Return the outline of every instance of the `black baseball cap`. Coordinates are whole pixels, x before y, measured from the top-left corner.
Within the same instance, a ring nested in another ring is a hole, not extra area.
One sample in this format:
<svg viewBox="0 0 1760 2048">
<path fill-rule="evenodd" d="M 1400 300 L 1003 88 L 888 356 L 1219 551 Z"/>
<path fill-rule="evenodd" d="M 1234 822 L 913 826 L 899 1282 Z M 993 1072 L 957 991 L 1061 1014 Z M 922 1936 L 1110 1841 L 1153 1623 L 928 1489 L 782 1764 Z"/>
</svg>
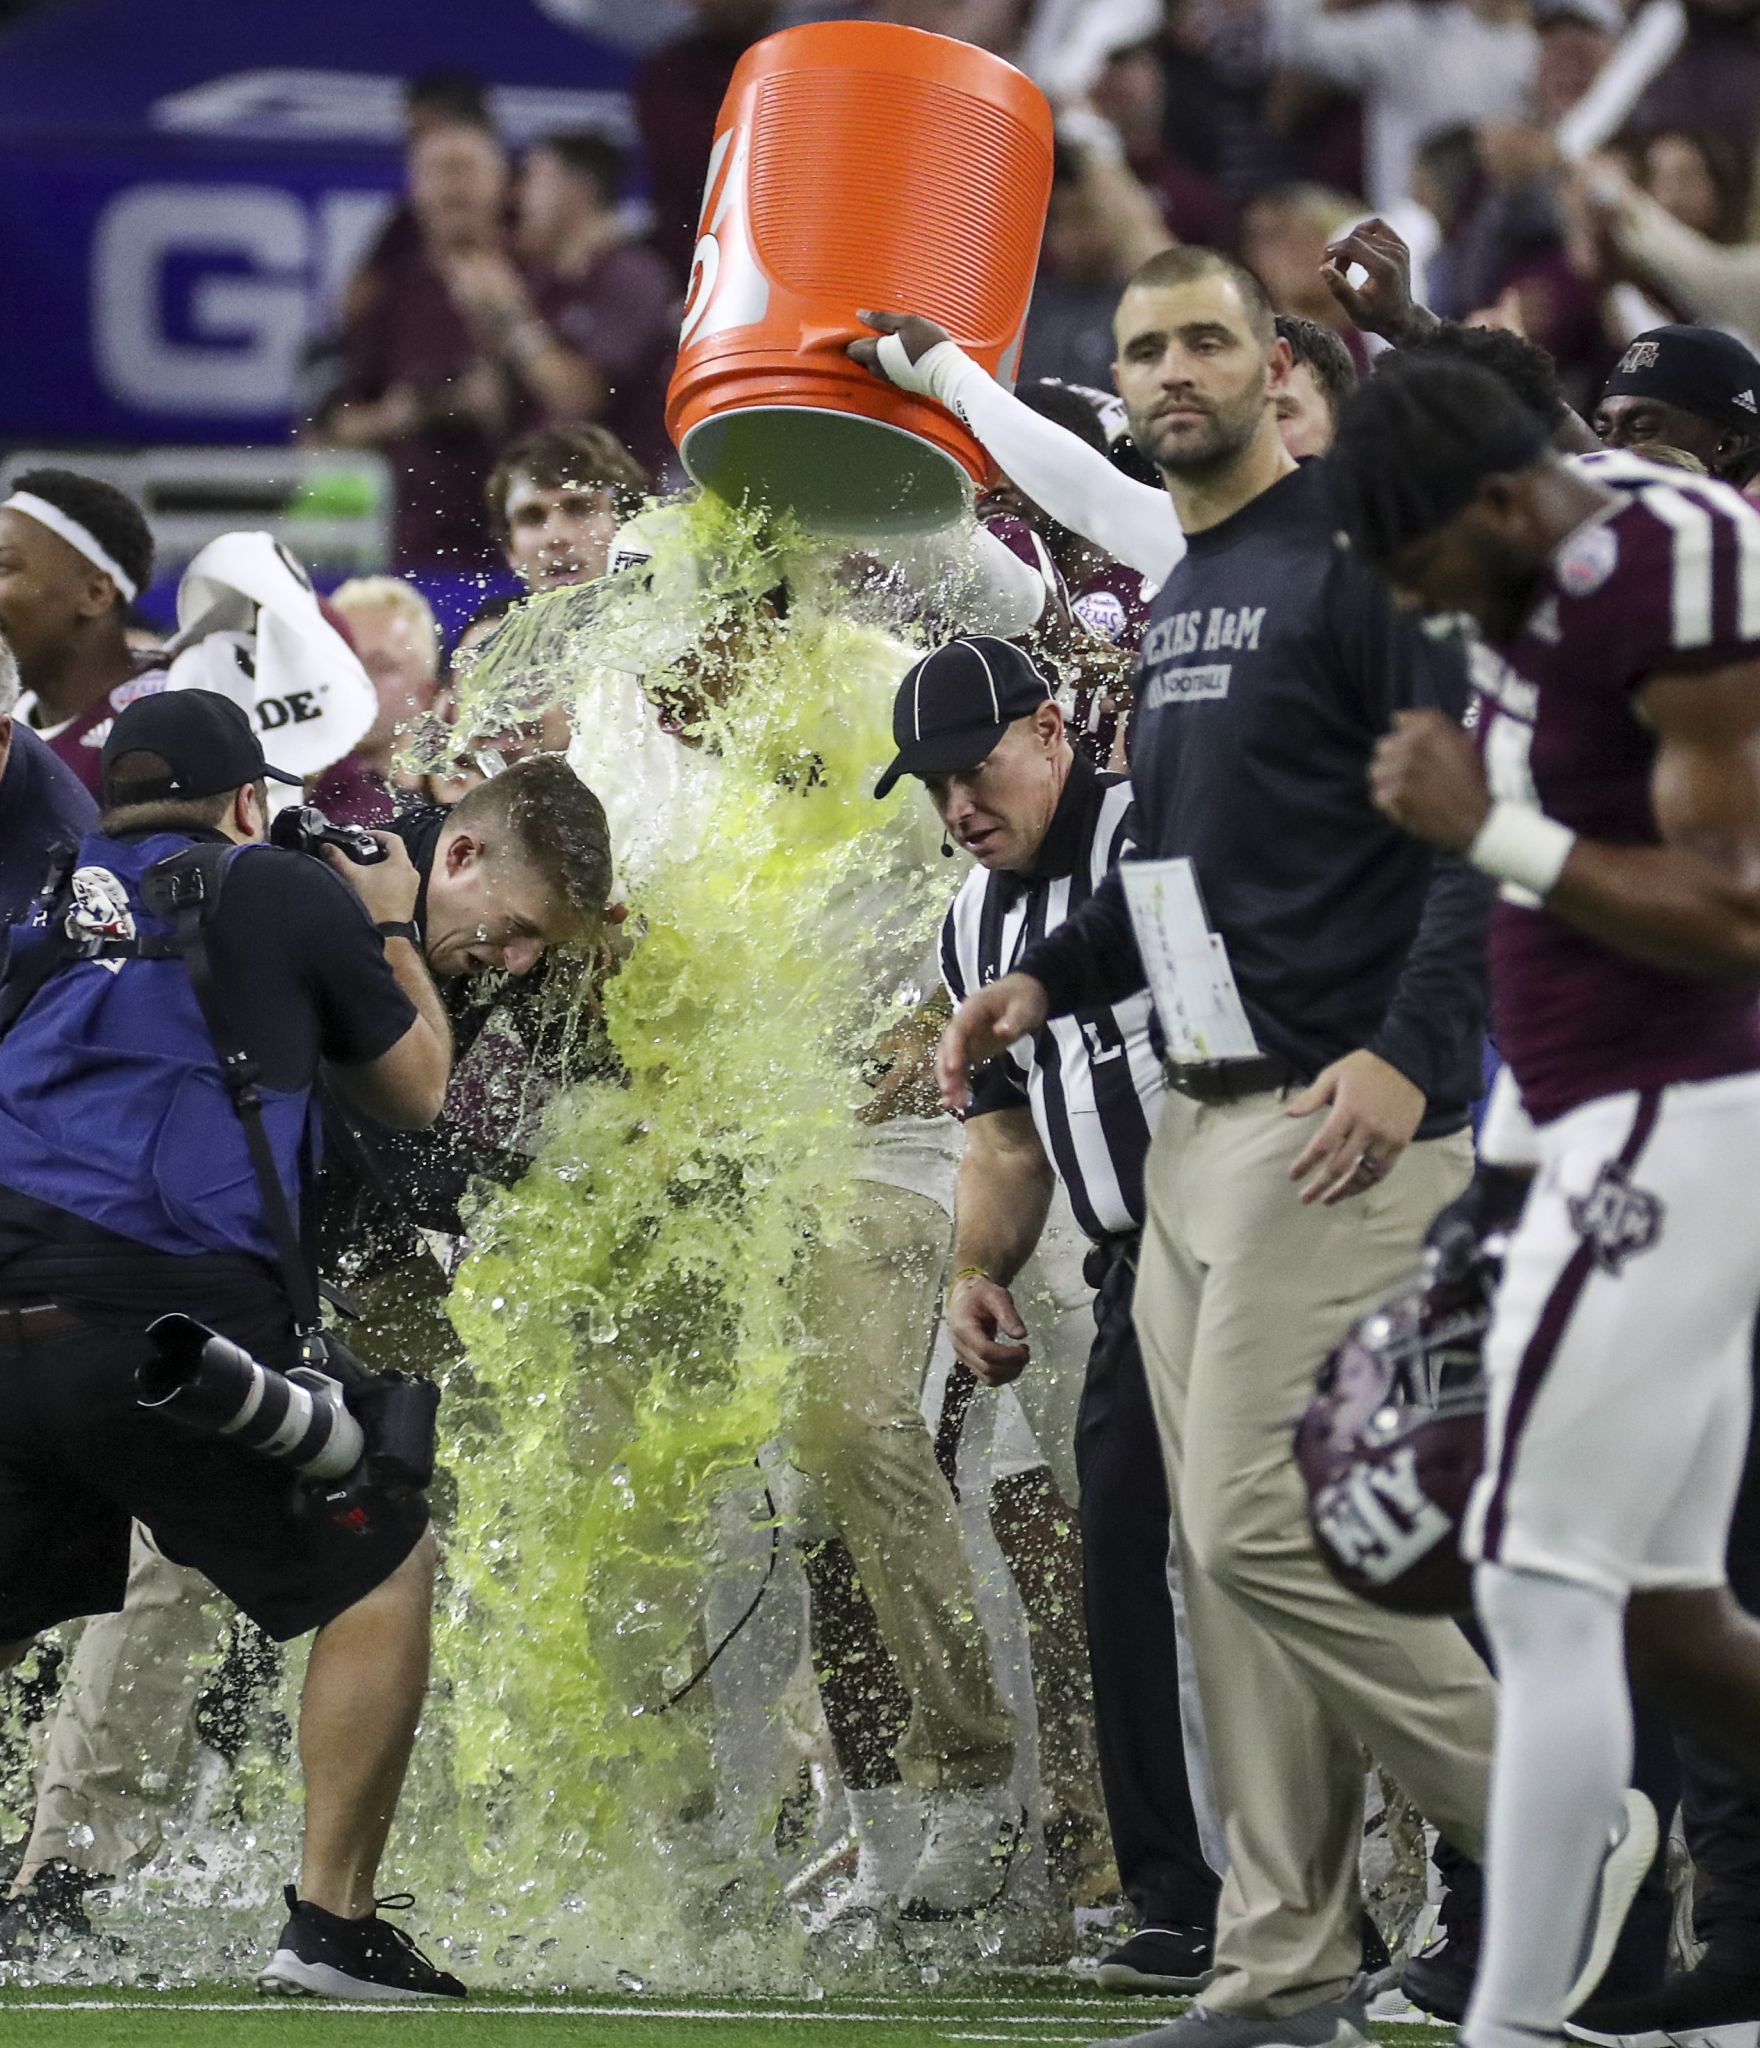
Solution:
<svg viewBox="0 0 1760 2048">
<path fill-rule="evenodd" d="M 1739 339 L 1718 329 L 1700 325 L 1670 324 L 1647 330 L 1629 344 L 1603 388 L 1601 397 L 1628 395 L 1648 397 L 1760 439 L 1760 358 Z"/>
<path fill-rule="evenodd" d="M 965 636 L 937 648 L 906 672 L 893 703 L 893 737 L 899 752 L 876 784 L 875 795 L 884 798 L 902 775 L 930 776 L 955 773 L 977 766 L 996 746 L 1009 724 L 1055 698 L 1054 687 L 1019 646 L 992 636 Z"/>
<path fill-rule="evenodd" d="M 143 750 L 160 756 L 170 765 L 170 774 L 149 782 L 128 781 L 125 792 L 128 803 L 195 799 L 227 792 L 266 778 L 297 786 L 302 779 L 267 766 L 259 739 L 243 709 L 230 698 L 212 690 L 163 690 L 134 700 L 118 714 L 103 745 L 101 760 L 107 801 L 114 803 L 120 793 L 110 787 L 110 773 L 118 758 Z"/>
</svg>

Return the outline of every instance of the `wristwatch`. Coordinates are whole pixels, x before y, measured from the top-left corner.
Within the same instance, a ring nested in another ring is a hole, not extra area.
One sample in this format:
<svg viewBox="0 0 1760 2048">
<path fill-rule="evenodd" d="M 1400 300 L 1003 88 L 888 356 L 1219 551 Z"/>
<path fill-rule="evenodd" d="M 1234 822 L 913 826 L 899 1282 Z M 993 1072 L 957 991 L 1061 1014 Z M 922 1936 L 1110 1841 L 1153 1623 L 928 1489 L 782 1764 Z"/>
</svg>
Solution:
<svg viewBox="0 0 1760 2048">
<path fill-rule="evenodd" d="M 415 922 L 407 921 L 383 921 L 375 923 L 375 930 L 387 941 L 399 938 L 405 939 L 413 945 L 419 945 L 419 933 Z"/>
</svg>

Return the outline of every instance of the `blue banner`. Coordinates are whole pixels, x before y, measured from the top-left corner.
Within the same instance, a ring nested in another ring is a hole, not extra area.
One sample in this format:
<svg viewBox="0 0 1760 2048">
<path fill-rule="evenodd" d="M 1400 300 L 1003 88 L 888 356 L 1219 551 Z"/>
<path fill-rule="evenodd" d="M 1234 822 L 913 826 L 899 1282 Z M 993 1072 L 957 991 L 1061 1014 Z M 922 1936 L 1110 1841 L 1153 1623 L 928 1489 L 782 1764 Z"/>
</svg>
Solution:
<svg viewBox="0 0 1760 2048">
<path fill-rule="evenodd" d="M 85 0 L 0 37 L 0 273 L 8 281 L 0 353 L 0 441 L 242 442 L 284 439 L 294 423 L 300 359 L 308 339 L 333 323 L 343 284 L 377 233 L 400 184 L 400 87 L 406 73 L 445 64 L 471 70 L 489 87 L 496 118 L 515 145 L 564 126 L 589 125 L 627 136 L 630 53 L 558 25 L 530 0 L 310 0 L 297 10 L 260 0 L 169 10 L 158 0 Z"/>
</svg>

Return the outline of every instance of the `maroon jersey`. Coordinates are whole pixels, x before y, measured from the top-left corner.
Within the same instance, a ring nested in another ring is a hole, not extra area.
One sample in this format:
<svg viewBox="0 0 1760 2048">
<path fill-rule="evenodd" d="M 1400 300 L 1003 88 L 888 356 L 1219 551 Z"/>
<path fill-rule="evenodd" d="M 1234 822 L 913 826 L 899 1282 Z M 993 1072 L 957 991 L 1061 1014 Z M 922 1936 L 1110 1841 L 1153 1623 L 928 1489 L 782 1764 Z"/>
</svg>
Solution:
<svg viewBox="0 0 1760 2048">
<path fill-rule="evenodd" d="M 1641 687 L 1653 677 L 1760 658 L 1760 515 L 1728 488 L 1612 452 L 1580 459 L 1584 472 L 1619 491 L 1615 505 L 1571 534 L 1556 551 L 1545 586 L 1516 639 L 1500 649 L 1477 649 L 1474 667 L 1480 742 L 1494 796 L 1536 805 L 1586 838 L 1614 844 L 1659 844 L 1650 788 L 1658 744 L 1638 710 Z M 1491 958 L 1495 1033 L 1531 1116 L 1544 1123 L 1595 1097 L 1760 1069 L 1760 998 L 1747 988 L 1655 969 L 1607 948 L 1548 913 L 1523 892 L 1504 888 L 1491 921 Z"/>
<path fill-rule="evenodd" d="M 1069 603 L 1073 619 L 1089 636 L 1134 655 L 1139 649 L 1148 621 L 1153 585 L 1126 564 L 1097 556 L 1085 572 L 1069 583 Z M 1079 686 L 1075 689 L 1070 734 L 1076 747 L 1102 769 L 1112 765 L 1121 715 L 1125 720 L 1125 753 L 1128 758 L 1131 713 L 1120 709 L 1128 694 L 1101 687 Z"/>
<path fill-rule="evenodd" d="M 165 686 L 165 668 L 161 665 L 150 668 L 121 684 L 69 720 L 57 724 L 39 722 L 43 715 L 34 696 L 28 693 L 21 697 L 15 710 L 83 784 L 97 802 L 103 804 L 101 751 L 117 714 L 138 697 L 158 692 Z"/>
</svg>

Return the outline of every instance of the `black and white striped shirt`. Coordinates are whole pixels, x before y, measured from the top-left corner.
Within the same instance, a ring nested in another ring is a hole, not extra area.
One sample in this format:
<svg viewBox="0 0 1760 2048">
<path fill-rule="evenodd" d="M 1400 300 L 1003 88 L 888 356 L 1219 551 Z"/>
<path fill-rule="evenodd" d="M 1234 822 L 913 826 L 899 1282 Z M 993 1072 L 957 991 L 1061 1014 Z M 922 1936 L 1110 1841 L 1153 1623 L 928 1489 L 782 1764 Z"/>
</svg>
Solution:
<svg viewBox="0 0 1760 2048">
<path fill-rule="evenodd" d="M 1151 1001 L 1141 992 L 1112 1005 L 1060 1017 L 978 1073 L 968 1117 L 1013 1107 L 1030 1107 L 1043 1147 L 1066 1188 L 1079 1223 L 1093 1237 L 1135 1232 L 1144 1218 L 1143 1170 L 1166 1084 L 1150 1038 Z M 1132 791 L 1125 776 L 1102 773 L 1077 756 L 1032 871 L 1024 875 L 978 869 L 968 876 L 944 922 L 941 947 L 943 977 L 954 1001 L 1012 970 L 1027 946 L 1053 930 L 1086 901 L 1130 843 Z"/>
</svg>

